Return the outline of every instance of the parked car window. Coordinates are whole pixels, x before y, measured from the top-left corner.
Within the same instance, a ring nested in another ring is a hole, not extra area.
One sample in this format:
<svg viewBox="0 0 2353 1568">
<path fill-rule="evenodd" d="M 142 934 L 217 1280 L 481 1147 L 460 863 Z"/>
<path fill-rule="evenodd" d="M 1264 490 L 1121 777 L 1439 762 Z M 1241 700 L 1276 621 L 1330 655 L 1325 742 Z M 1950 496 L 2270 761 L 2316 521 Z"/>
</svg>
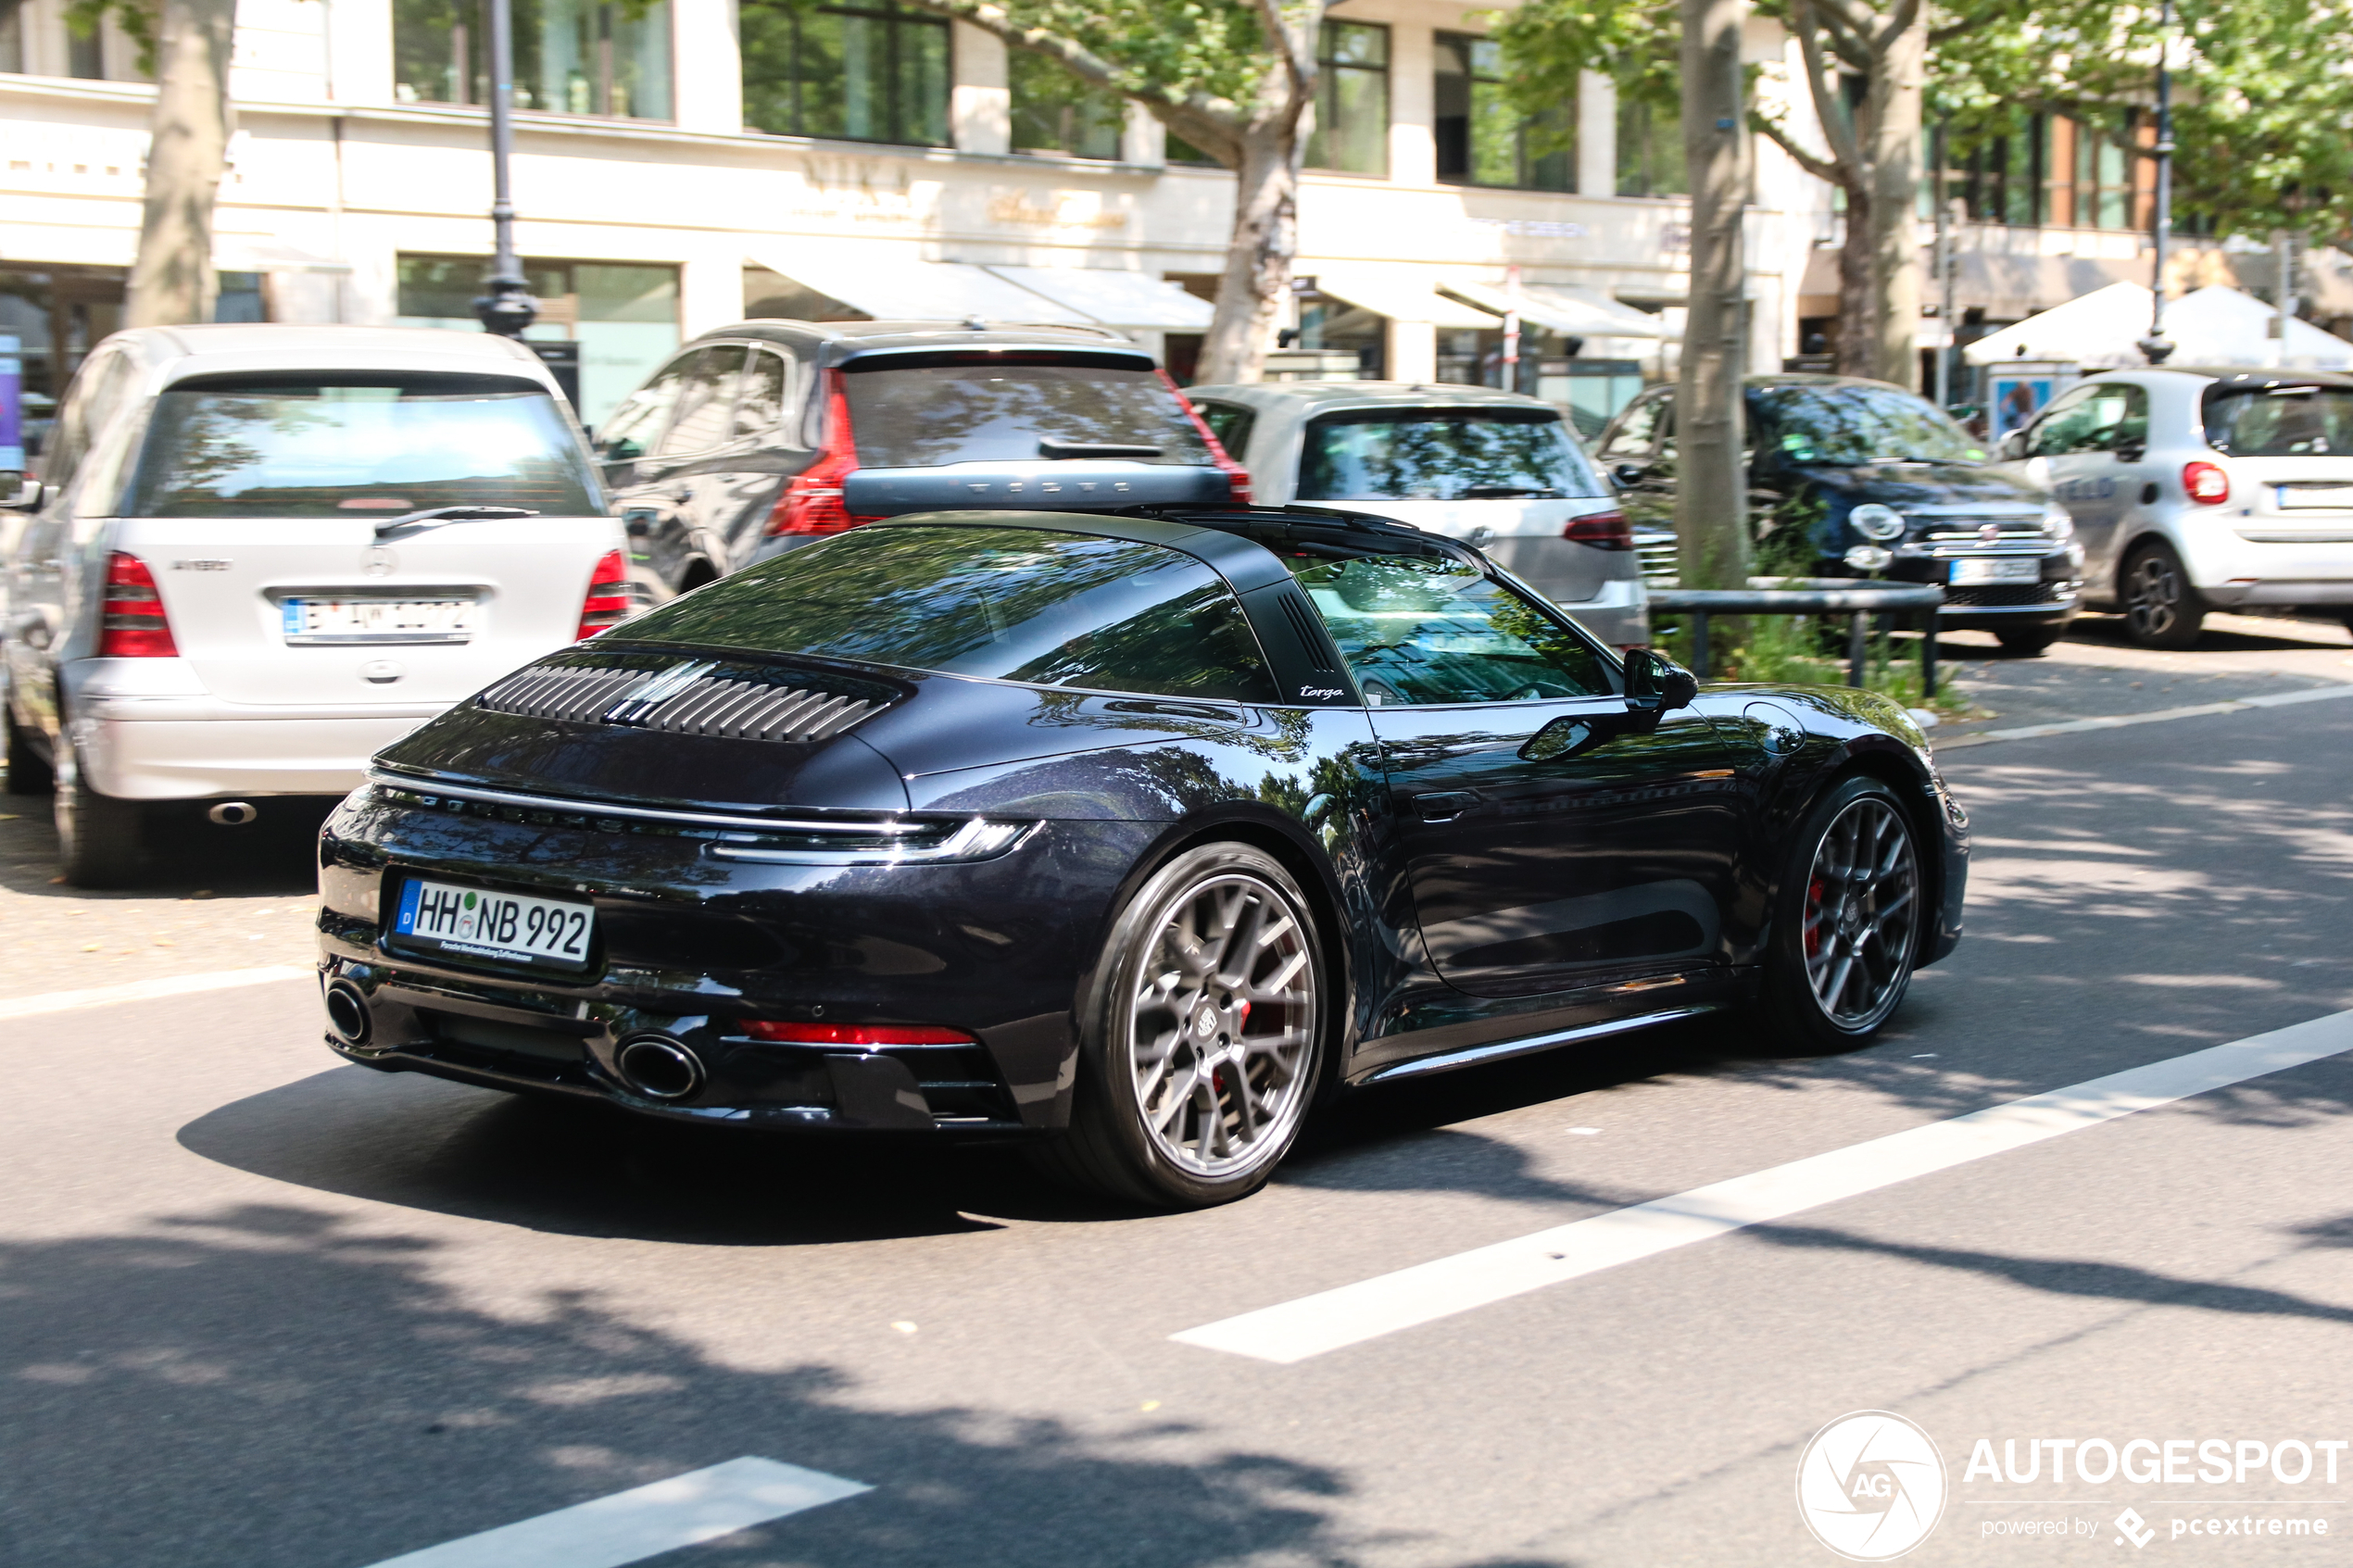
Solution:
<svg viewBox="0 0 2353 1568">
<path fill-rule="evenodd" d="M 1297 495 L 1301 500 L 1438 499 L 1522 496 L 1593 496 L 1606 492 L 1554 412 L 1501 408 L 1378 410 L 1334 415 L 1313 421 L 1306 433 Z"/>
<path fill-rule="evenodd" d="M 787 366 L 783 358 L 771 352 L 756 350 L 751 352 L 743 376 L 735 408 L 734 430 L 738 438 L 763 434 L 782 420 L 786 399 Z"/>
<path fill-rule="evenodd" d="M 1194 408 L 1221 446 L 1238 461 L 1242 461 L 1254 422 L 1254 410 L 1244 406 L 1213 401 L 1197 402 Z"/>
<path fill-rule="evenodd" d="M 604 512 L 580 445 L 551 395 L 535 383 L 501 377 L 447 375 L 395 379 L 355 376 L 323 384 L 317 377 L 203 377 L 182 383 L 158 395 L 122 513 L 133 517 L 283 517 L 390 514 L 460 503 L 524 507 L 547 515 L 591 516 Z"/>
<path fill-rule="evenodd" d="M 1417 706 L 1599 696 L 1614 690 L 1607 664 L 1592 646 L 1509 589 L 1455 560 L 1409 557 L 1373 557 L 1344 560 L 1293 559 L 1293 573 L 1316 607 L 1370 705 Z"/>
<path fill-rule="evenodd" d="M 1750 398 L 1771 445 L 1788 462 L 1856 467 L 1877 460 L 1982 461 L 1987 455 L 1968 434 L 1927 400 L 1892 387 L 1852 384 L 1788 384 L 1759 387 Z"/>
<path fill-rule="evenodd" d="M 1661 412 L 1670 405 L 1665 394 L 1635 401 L 1626 411 L 1616 430 L 1610 433 L 1599 455 L 1604 462 L 1642 461 L 1650 458 Z"/>
<path fill-rule="evenodd" d="M 61 491 L 71 483 L 94 433 L 103 426 L 105 412 L 111 408 L 126 359 L 120 350 L 92 356 L 75 375 L 59 405 L 46 453 L 40 467 L 44 483 Z"/>
<path fill-rule="evenodd" d="M 893 527 L 861 528 L 818 542 L 777 561 L 743 571 L 631 622 L 628 638 L 837 657 L 933 671 L 1088 689 L 1257 702 L 1276 701 L 1275 685 L 1240 605 L 1220 576 L 1190 557 L 1152 545 L 1020 529 Z"/>
<path fill-rule="evenodd" d="M 675 415 L 657 452 L 662 458 L 701 453 L 725 442 L 732 429 L 734 401 L 747 350 L 739 345 L 720 345 L 704 348 L 680 389 Z"/>
<path fill-rule="evenodd" d="M 2134 383 L 2094 383 L 2074 389 L 2058 401 L 2033 428 L 2028 441 L 2029 456 L 2054 456 L 2081 451 L 2110 451 L 2121 446 L 2145 446 L 2147 436 L 2147 398 L 2145 390 Z"/>
<path fill-rule="evenodd" d="M 628 397 L 610 413 L 596 435 L 597 455 L 608 461 L 623 461 L 646 456 L 659 443 L 680 388 L 696 356 L 690 353 L 673 360 L 657 376 Z"/>
<path fill-rule="evenodd" d="M 2304 386 L 2227 392 L 2209 395 L 2205 415 L 2208 444 L 2217 450 L 2233 456 L 2258 457 L 2353 454 L 2353 389 Z"/>
<path fill-rule="evenodd" d="M 924 467 L 961 461 L 1036 461 L 1043 442 L 1151 447 L 1159 456 L 1126 459 L 1206 467 L 1212 462 L 1198 428 L 1169 384 L 1154 370 L 1064 363 L 1014 364 L 958 362 L 864 370 L 852 365 L 844 379 L 855 445 L 862 464 L 877 467 Z"/>
</svg>

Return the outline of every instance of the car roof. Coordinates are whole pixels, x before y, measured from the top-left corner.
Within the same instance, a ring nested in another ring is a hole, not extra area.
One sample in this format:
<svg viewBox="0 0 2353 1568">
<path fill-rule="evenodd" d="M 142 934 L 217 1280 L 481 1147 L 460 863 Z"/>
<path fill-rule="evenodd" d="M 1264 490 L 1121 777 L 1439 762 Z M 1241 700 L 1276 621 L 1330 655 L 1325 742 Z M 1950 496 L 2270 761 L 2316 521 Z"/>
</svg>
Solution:
<svg viewBox="0 0 2353 1568">
<path fill-rule="evenodd" d="M 2353 389 L 2353 374 L 2331 370 L 2220 366 L 2165 365 L 2161 366 L 2108 368 L 2086 374 L 2085 380 L 2123 374 L 2141 375 L 2179 375 L 2209 381 L 2222 385 L 2258 389 L 2272 386 L 2309 386 Z"/>
<path fill-rule="evenodd" d="M 938 351 L 971 347 L 1001 351 L 1057 351 L 1114 356 L 1149 368 L 1153 362 L 1147 352 L 1112 329 L 1020 323 L 987 323 L 900 320 L 820 322 L 777 318 L 749 320 L 704 332 L 685 346 L 720 341 L 762 340 L 799 347 L 833 363 L 877 352 Z"/>
<path fill-rule="evenodd" d="M 1534 408 L 1558 413 L 1557 406 L 1523 394 L 1464 383 L 1410 383 L 1367 381 L 1303 381 L 1203 384 L 1185 389 L 1190 398 L 1216 397 L 1267 406 L 1282 403 L 1302 403 L 1328 408 L 1393 408 L 1493 406 Z"/>
<path fill-rule="evenodd" d="M 553 391 L 557 384 L 540 358 L 520 344 L 494 334 L 445 329 L 243 323 L 138 328 L 112 334 L 107 341 L 127 345 L 147 367 L 163 367 L 171 382 L 206 374 L 324 370 L 385 370 L 503 375 L 531 381 Z"/>
</svg>

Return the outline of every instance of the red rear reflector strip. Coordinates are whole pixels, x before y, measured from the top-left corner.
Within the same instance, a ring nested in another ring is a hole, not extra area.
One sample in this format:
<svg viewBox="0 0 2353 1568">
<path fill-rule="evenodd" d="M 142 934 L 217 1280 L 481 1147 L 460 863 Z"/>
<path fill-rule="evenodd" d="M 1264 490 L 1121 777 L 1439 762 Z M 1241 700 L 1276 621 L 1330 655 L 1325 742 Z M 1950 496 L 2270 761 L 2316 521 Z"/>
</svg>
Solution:
<svg viewBox="0 0 2353 1568">
<path fill-rule="evenodd" d="M 740 1021 L 743 1033 L 751 1038 L 797 1044 L 861 1047 L 950 1045 L 973 1045 L 977 1041 L 965 1032 L 934 1027 L 797 1022 L 759 1020 Z"/>
<path fill-rule="evenodd" d="M 115 552 L 108 559 L 102 609 L 102 628 L 98 658 L 178 658 L 178 649 L 156 583 L 146 564 L 128 553 Z"/>
</svg>

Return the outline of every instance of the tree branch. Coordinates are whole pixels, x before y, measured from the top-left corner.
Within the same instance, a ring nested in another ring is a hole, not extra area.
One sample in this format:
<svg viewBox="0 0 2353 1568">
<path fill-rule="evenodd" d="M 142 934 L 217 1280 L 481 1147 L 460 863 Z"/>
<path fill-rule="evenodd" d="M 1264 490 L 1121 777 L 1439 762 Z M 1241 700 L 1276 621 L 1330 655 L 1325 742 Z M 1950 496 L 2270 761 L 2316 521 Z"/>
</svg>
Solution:
<svg viewBox="0 0 2353 1568">
<path fill-rule="evenodd" d="M 1302 58 L 1298 39 L 1283 13 L 1280 0 L 1256 0 L 1256 9 L 1263 30 L 1277 51 L 1290 82 L 1294 96 L 1312 95 L 1315 85 L 1318 66 L 1313 57 Z"/>
<path fill-rule="evenodd" d="M 1833 52 L 1842 59 L 1859 71 L 1868 71 L 1870 59 L 1870 47 L 1868 36 L 1837 12 L 1824 11 L 1815 14 L 1821 31 L 1828 36 Z"/>
<path fill-rule="evenodd" d="M 1823 181 L 1845 188 L 1851 188 L 1852 182 L 1836 165 L 1807 150 L 1793 140 L 1783 126 L 1753 109 L 1748 117 L 1751 128 L 1772 141 L 1806 173 Z"/>
<path fill-rule="evenodd" d="M 1792 16 L 1803 56 L 1810 95 L 1834 163 L 1846 172 L 1836 182 L 1853 193 L 1862 190 L 1861 171 L 1864 162 L 1854 127 L 1822 56 L 1816 0 L 1793 0 Z"/>
<path fill-rule="evenodd" d="M 1921 0 L 1896 0 L 1884 26 L 1872 41 L 1875 52 L 1887 49 L 1918 20 Z"/>
</svg>

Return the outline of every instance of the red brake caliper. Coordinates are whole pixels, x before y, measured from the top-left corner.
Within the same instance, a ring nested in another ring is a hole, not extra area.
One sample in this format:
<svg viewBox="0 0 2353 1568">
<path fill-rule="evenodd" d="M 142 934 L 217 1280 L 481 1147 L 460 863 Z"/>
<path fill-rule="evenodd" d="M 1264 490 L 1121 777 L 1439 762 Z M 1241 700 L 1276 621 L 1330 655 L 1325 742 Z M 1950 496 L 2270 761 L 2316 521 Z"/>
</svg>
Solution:
<svg viewBox="0 0 2353 1568">
<path fill-rule="evenodd" d="M 1826 880 L 1818 875 L 1809 882 L 1807 911 L 1812 918 L 1804 929 L 1806 954 L 1810 958 L 1818 954 L 1821 937 L 1820 927 L 1823 915 L 1823 901 Z"/>
</svg>

